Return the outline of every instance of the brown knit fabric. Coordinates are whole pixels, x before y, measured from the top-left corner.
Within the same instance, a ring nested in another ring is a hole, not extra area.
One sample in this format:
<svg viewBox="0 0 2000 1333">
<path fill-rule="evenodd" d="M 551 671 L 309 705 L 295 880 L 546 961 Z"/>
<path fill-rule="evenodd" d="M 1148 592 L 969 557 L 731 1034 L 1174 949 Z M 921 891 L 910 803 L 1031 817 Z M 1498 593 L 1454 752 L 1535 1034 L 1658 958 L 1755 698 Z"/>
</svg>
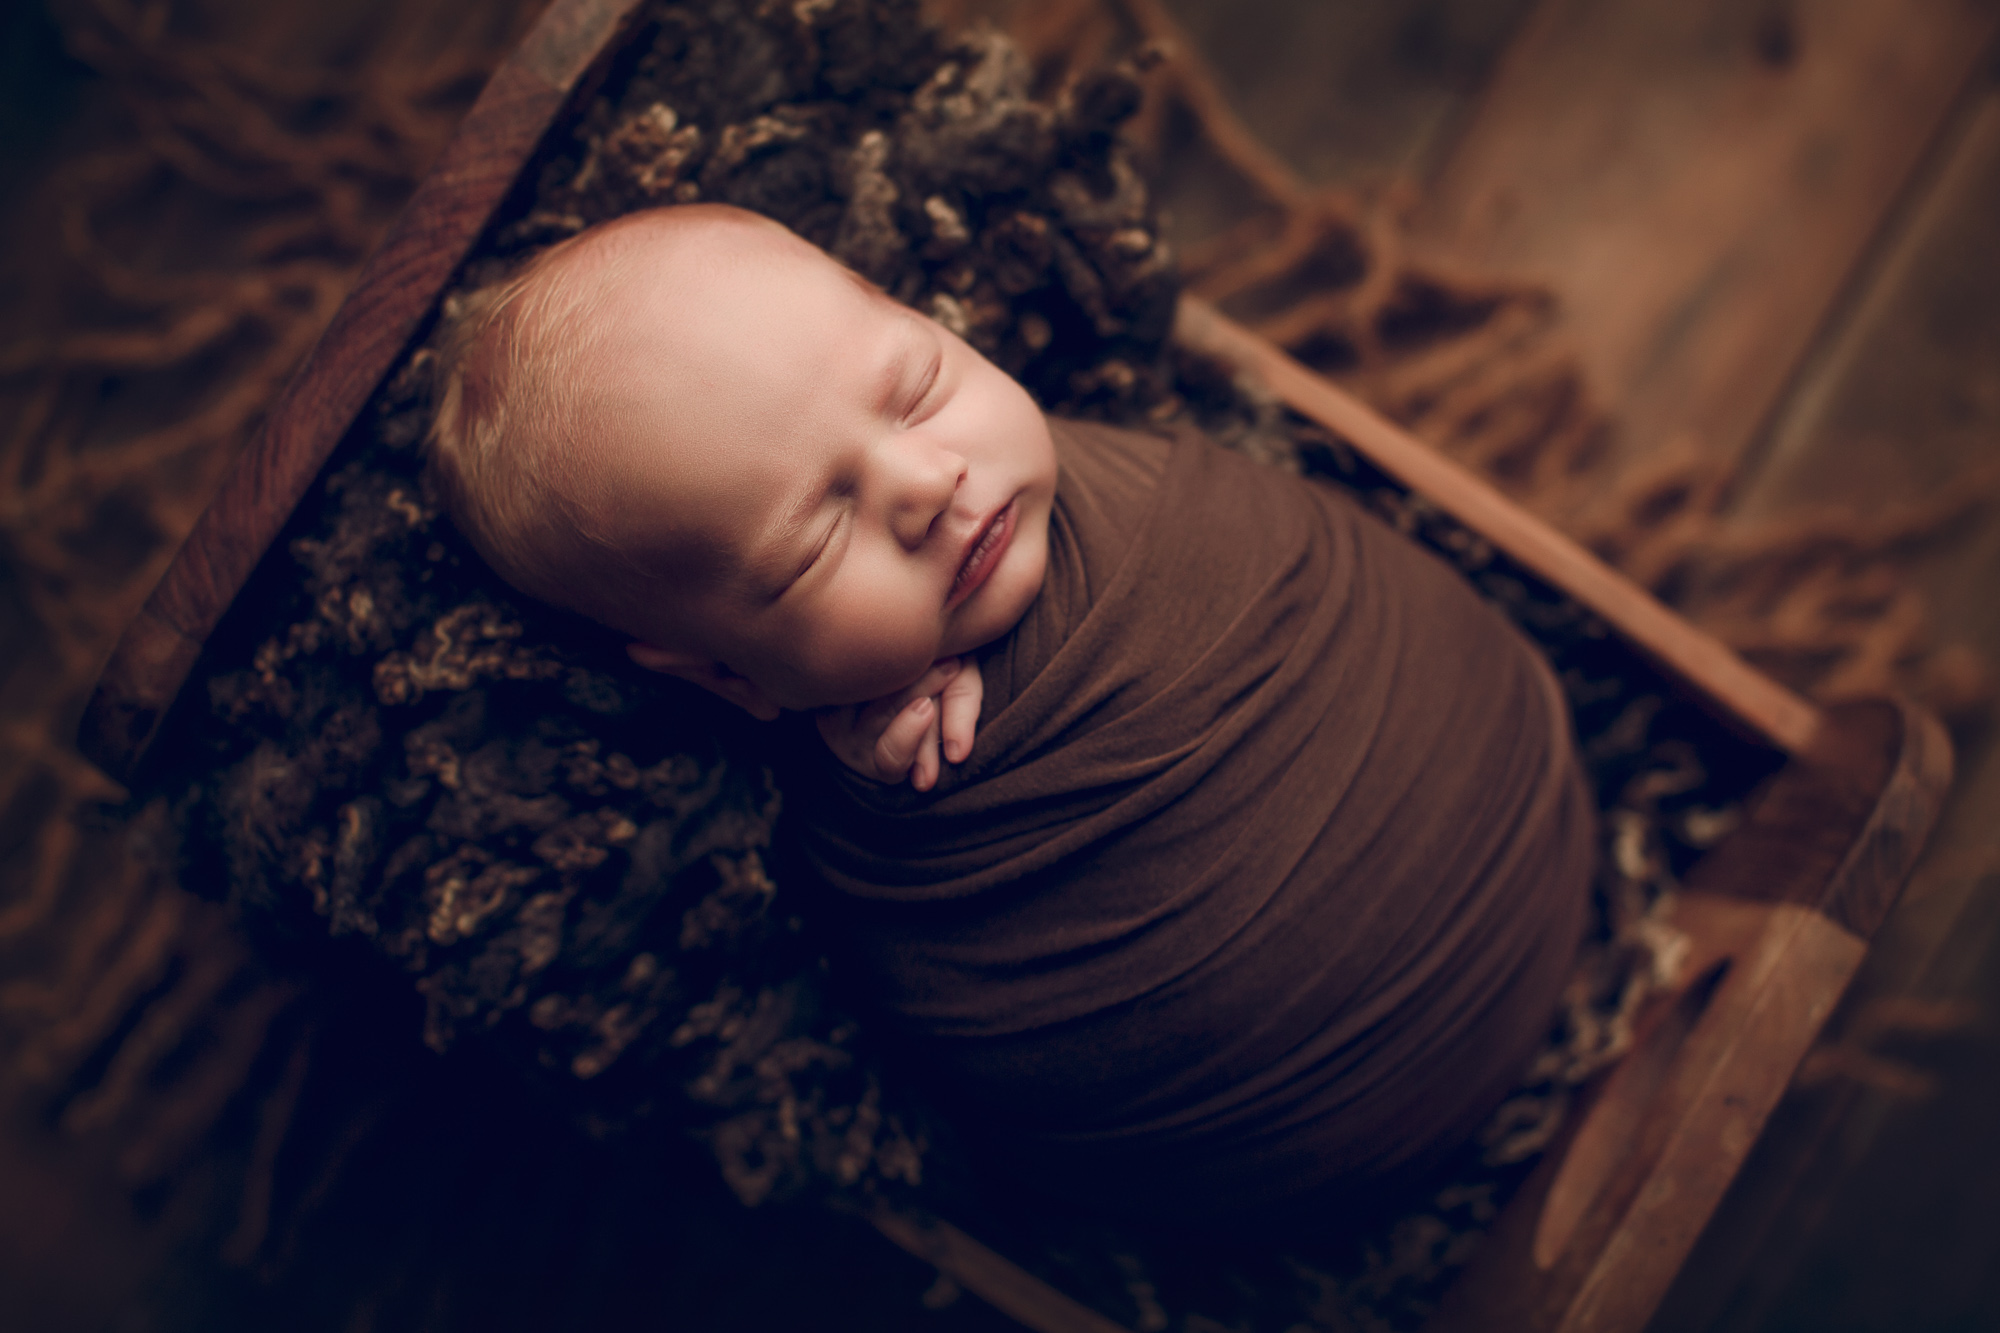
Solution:
<svg viewBox="0 0 2000 1333">
<path fill-rule="evenodd" d="M 1547 1025 L 1581 931 L 1592 859 L 1589 811 L 1559 690 L 1538 654 L 1451 571 L 1331 490 L 1224 453 L 1191 430 L 1166 438 L 1055 421 L 1060 468 L 1046 587 L 1018 628 L 985 656 L 986 705 L 973 755 L 927 794 L 869 782 L 808 751 L 789 791 L 806 852 L 825 879 L 847 960 L 949 1088 L 1061 1182 L 1155 1212 L 1213 1216 L 1379 1175 L 1466 1133 L 1504 1090 Z"/>
</svg>

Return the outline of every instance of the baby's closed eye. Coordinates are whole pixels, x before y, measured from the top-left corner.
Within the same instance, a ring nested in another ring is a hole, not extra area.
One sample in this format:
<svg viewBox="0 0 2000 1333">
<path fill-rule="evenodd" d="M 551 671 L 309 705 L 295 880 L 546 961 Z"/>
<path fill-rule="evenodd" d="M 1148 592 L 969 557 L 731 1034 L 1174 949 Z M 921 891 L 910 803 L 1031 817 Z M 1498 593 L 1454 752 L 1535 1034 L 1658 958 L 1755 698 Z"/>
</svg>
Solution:
<svg viewBox="0 0 2000 1333">
<path fill-rule="evenodd" d="M 903 425 L 919 424 L 934 412 L 940 393 L 943 362 L 943 348 L 933 340 L 933 349 L 921 364 L 923 368 L 914 380 L 907 405 L 901 415 Z"/>
</svg>

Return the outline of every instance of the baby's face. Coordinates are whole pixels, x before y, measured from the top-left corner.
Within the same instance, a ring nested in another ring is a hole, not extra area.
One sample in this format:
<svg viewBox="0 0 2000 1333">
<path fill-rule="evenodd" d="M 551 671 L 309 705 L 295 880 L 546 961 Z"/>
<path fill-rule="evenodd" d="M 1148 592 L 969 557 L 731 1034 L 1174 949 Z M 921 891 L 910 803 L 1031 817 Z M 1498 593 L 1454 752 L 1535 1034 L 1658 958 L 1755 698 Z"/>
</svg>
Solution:
<svg viewBox="0 0 2000 1333">
<path fill-rule="evenodd" d="M 1056 466 L 1046 422 L 1024 389 L 949 331 L 870 289 L 817 249 L 778 229 L 739 224 L 642 241 L 605 308 L 609 339 L 591 423 L 605 444 L 598 488 L 613 540 L 627 551 L 694 550 L 691 595 L 664 616 L 658 636 L 710 654 L 782 707 L 805 708 L 877 698 L 914 682 L 935 659 L 976 649 L 1012 629 L 1042 587 Z"/>
</svg>

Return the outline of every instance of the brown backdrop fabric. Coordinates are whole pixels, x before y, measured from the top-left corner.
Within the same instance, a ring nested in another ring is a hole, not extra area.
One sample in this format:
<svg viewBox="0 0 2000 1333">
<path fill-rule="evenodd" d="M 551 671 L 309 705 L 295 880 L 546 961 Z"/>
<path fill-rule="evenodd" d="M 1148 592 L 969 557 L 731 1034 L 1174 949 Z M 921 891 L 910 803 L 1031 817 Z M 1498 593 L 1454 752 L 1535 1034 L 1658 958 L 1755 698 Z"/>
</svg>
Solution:
<svg viewBox="0 0 2000 1333">
<path fill-rule="evenodd" d="M 1028 1161 L 1071 1190 L 1110 1191 L 1146 1211 L 1199 1216 L 1264 1205 L 1393 1170 L 1466 1133 L 1518 1074 L 1549 1021 L 1582 930 L 1595 840 L 1560 692 L 1538 653 L 1443 564 L 1330 489 L 1247 461 L 1184 429 L 1171 438 L 1055 421 L 1060 470 L 1046 587 L 1019 627 L 985 654 L 986 701 L 974 753 L 926 795 L 861 779 L 807 744 L 788 793 L 806 853 L 825 880 L 845 963 L 915 1042 L 924 1064 Z"/>
</svg>

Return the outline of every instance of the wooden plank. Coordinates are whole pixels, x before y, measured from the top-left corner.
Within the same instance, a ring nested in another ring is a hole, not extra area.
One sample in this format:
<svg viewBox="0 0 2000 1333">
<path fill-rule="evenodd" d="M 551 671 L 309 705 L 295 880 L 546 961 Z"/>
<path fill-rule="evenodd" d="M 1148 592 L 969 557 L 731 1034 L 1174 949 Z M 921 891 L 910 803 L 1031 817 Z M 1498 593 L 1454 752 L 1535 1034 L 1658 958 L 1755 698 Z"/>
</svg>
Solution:
<svg viewBox="0 0 2000 1333">
<path fill-rule="evenodd" d="M 1067 1296 L 942 1219 L 919 1217 L 884 1206 L 870 1215 L 874 1225 L 890 1241 L 939 1270 L 963 1287 L 1034 1333 L 1130 1333 L 1128 1329 Z"/>
<path fill-rule="evenodd" d="M 1781 410 L 1754 472 L 1742 480 L 1731 518 L 1747 524 L 1823 505 L 1862 511 L 1931 499 L 1992 464 L 1994 440 L 2000 439 L 2000 240 L 2000 69 L 1967 104 L 1959 128 L 1894 235 L 1886 242 L 1846 316 L 1808 364 Z M 2000 620 L 1966 628 L 2000 649 Z M 1973 618 L 1986 603 L 1955 608 Z"/>
<path fill-rule="evenodd" d="M 1528 569 L 1568 592 L 1710 705 L 1720 717 L 1792 754 L 1810 751 L 1819 735 L 1822 721 L 1816 708 L 1743 662 L 1723 644 L 1693 626 L 1570 539 L 1505 498 L 1496 489 L 1197 298 L 1182 297 L 1175 328 L 1176 339 L 1257 378 L 1281 401 L 1339 434 L 1389 474 L 1429 499 Z"/>
<path fill-rule="evenodd" d="M 1744 5 L 1732 0 L 1545 0 L 1511 48 L 1416 221 L 1420 243 L 1467 263 L 1548 282 L 1563 300 L 1593 389 L 1621 419 L 1621 449 L 1638 456 L 1690 437 L 1725 458 L 1737 457 L 1768 418 L 1802 356 L 1979 62 L 2000 16 L 1991 0 L 1815 0 L 1809 5 Z"/>
<path fill-rule="evenodd" d="M 1640 1333 L 1699 1233 L 1865 952 L 1866 944 L 1812 911 L 1777 903 L 1763 929 L 1731 958 L 1731 966 L 1638 1135 L 1642 1146 L 1655 1133 L 1666 1139 L 1631 1189 L 1623 1208 L 1610 1207 L 1619 1191 L 1607 1189 L 1604 1206 L 1587 1210 L 1577 1232 L 1603 1238 L 1600 1252 L 1581 1274 L 1554 1327 L 1565 1333 Z M 1703 909 L 1753 910 L 1744 902 L 1688 896 L 1684 909 L 1692 922 Z"/>
<path fill-rule="evenodd" d="M 1230 104 L 1256 136 L 1310 184 L 1370 188 L 1395 179 L 1421 180 L 1432 174 L 1452 142 L 1468 104 L 1532 7 L 1532 0 L 1379 0 L 1366 4 L 1261 4 L 1249 23 L 1241 0 L 1160 0 L 1214 71 Z M 1176 163 L 1170 159 L 1160 164 L 1171 182 Z"/>
<path fill-rule="evenodd" d="M 93 762 L 120 779 L 129 776 L 213 628 L 390 367 L 404 349 L 575 85 L 600 52 L 616 40 L 637 0 L 557 0 L 497 72 L 359 277 L 354 287 L 115 649 L 84 715 L 78 745 Z"/>
</svg>

